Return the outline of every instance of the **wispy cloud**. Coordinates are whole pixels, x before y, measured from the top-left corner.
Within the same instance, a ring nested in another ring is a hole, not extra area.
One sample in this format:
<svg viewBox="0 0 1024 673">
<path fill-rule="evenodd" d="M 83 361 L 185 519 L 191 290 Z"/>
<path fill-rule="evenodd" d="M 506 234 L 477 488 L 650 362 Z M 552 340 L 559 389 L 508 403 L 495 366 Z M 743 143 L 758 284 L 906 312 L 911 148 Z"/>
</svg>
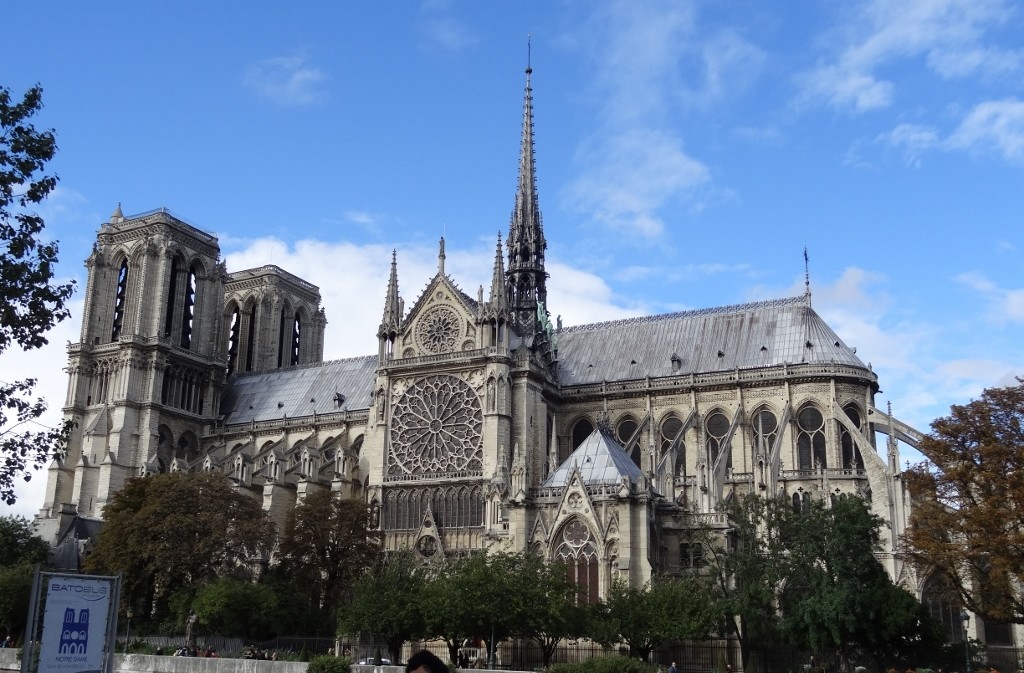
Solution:
<svg viewBox="0 0 1024 673">
<path fill-rule="evenodd" d="M 993 76 L 1019 70 L 1022 62 L 1022 51 L 1002 49 L 985 44 L 986 33 L 1006 22 L 1012 13 L 1005 0 L 870 0 L 857 6 L 842 18 L 842 26 L 835 28 L 828 37 L 829 44 L 838 44 L 833 53 L 816 66 L 796 75 L 801 92 L 800 101 L 806 104 L 821 103 L 837 109 L 858 113 L 890 106 L 895 94 L 895 84 L 878 74 L 882 68 L 899 59 L 922 58 L 927 67 L 938 76 L 947 79 L 981 75 Z"/>
<path fill-rule="evenodd" d="M 454 17 L 430 18 L 423 23 L 423 33 L 429 43 L 448 51 L 461 51 L 476 45 L 480 40 L 469 24 Z"/>
<path fill-rule="evenodd" d="M 945 143 L 948 148 L 976 151 L 994 151 L 1008 161 L 1015 162 L 1024 161 L 1024 102 L 1012 99 L 997 101 L 988 101 L 975 106 Z"/>
<path fill-rule="evenodd" d="M 324 94 L 323 86 L 329 77 L 319 68 L 310 64 L 301 56 L 284 56 L 266 59 L 250 65 L 244 76 L 243 81 L 246 86 L 261 96 L 277 104 L 285 106 L 301 106 L 313 104 L 322 98 Z"/>
<path fill-rule="evenodd" d="M 1015 323 L 1024 323 L 1024 288 L 1002 288 L 981 273 L 966 273 L 956 276 L 957 281 L 981 294 L 986 300 L 988 304 L 988 317 L 995 322 L 1000 323 L 1010 322 Z"/>
<path fill-rule="evenodd" d="M 658 210 L 672 199 L 682 196 L 709 182 L 710 174 L 706 166 L 686 154 L 678 137 L 662 129 L 633 129 L 611 138 L 606 137 L 583 151 L 579 163 L 590 167 L 566 189 L 565 194 L 567 205 L 575 210 L 589 212 L 594 219 L 614 229 L 652 237 L 660 235 L 665 227 Z"/>
<path fill-rule="evenodd" d="M 921 155 L 925 152 L 932 149 L 938 144 L 939 140 L 936 130 L 928 126 L 915 124 L 900 124 L 891 131 L 880 135 L 876 138 L 876 142 L 886 145 L 901 151 L 905 162 L 908 166 L 921 167 Z"/>
<path fill-rule="evenodd" d="M 562 192 L 567 206 L 615 230 L 648 238 L 660 236 L 664 229 L 662 211 L 667 207 L 688 203 L 700 206 L 704 188 L 710 185 L 711 173 L 703 162 L 687 153 L 679 118 L 696 110 L 704 112 L 741 90 L 755 78 L 765 59 L 762 51 L 733 30 L 700 26 L 694 4 L 675 2 L 636 3 L 616 0 L 599 6 L 582 27 L 577 40 L 589 56 L 593 79 L 589 95 L 599 113 L 600 124 L 583 142 L 575 157 L 580 175 Z"/>
</svg>

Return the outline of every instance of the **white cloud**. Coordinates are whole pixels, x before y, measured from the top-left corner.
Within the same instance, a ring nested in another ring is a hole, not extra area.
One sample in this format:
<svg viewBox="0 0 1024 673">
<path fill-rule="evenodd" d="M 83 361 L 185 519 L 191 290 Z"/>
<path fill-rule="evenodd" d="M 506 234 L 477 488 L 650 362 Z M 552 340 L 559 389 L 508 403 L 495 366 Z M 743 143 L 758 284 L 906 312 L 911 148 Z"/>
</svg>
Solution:
<svg viewBox="0 0 1024 673">
<path fill-rule="evenodd" d="M 46 413 L 37 420 L 46 427 L 56 427 L 60 425 L 63 415 L 61 410 L 66 398 L 67 379 L 63 369 L 67 362 L 66 343 L 79 341 L 82 301 L 77 299 L 70 303 L 71 317 L 60 323 L 47 334 L 48 344 L 40 348 L 26 351 L 13 348 L 0 355 L 0 378 L 7 382 L 36 377 L 35 396 L 44 398 L 49 403 Z M 12 507 L 0 502 L 0 515 L 10 514 L 33 517 L 42 506 L 45 495 L 47 473 L 45 465 L 41 470 L 29 472 L 30 481 L 15 480 L 15 492 L 18 500 Z"/>
<path fill-rule="evenodd" d="M 935 147 L 939 142 L 938 135 L 935 129 L 927 126 L 914 124 L 900 124 L 891 131 L 880 135 L 876 138 L 876 142 L 881 143 L 902 151 L 905 163 L 910 166 L 919 167 L 921 163 L 921 154 Z"/>
<path fill-rule="evenodd" d="M 841 24 L 823 41 L 837 46 L 832 57 L 797 76 L 802 103 L 821 102 L 829 106 L 858 113 L 891 105 L 895 92 L 894 84 L 878 76 L 877 71 L 899 59 L 923 58 L 925 66 L 942 78 L 966 77 L 981 74 L 990 76 L 1020 69 L 1021 51 L 1000 49 L 983 43 L 988 33 L 1005 22 L 1012 13 L 1004 0 L 870 0 L 859 5 L 841 19 Z"/>
<path fill-rule="evenodd" d="M 665 228 L 658 210 L 670 201 L 692 193 L 710 181 L 710 173 L 703 164 L 687 155 L 678 136 L 666 129 L 632 129 L 610 138 L 606 137 L 582 153 L 577 163 L 585 167 L 583 173 L 563 193 L 569 208 L 585 212 L 611 228 L 648 237 L 659 236 Z"/>
<path fill-rule="evenodd" d="M 585 214 L 615 230 L 650 238 L 663 232 L 662 210 L 688 200 L 700 206 L 700 194 L 694 188 L 709 185 L 711 176 L 704 163 L 685 152 L 679 117 L 695 109 L 706 110 L 745 89 L 763 67 L 764 53 L 733 30 L 699 26 L 694 4 L 666 1 L 639 3 L 620 0 L 599 5 L 576 37 L 590 55 L 593 74 L 589 98 L 597 107 L 601 122 L 578 149 L 576 163 L 581 173 L 563 192 L 568 207 Z"/>
<path fill-rule="evenodd" d="M 983 275 L 978 273 L 965 273 L 957 276 L 956 280 L 962 284 L 980 293 L 988 301 L 988 318 L 996 323 L 1024 323 L 1024 287 L 1012 289 L 1000 287 Z"/>
<path fill-rule="evenodd" d="M 427 20 L 424 24 L 423 31 L 429 42 L 450 51 L 462 51 L 479 43 L 479 38 L 472 30 L 468 24 L 452 17 L 439 18 Z"/>
<path fill-rule="evenodd" d="M 999 101 L 987 101 L 976 105 L 964 119 L 956 130 L 945 142 L 946 148 L 976 151 L 993 150 L 1008 161 L 1015 162 L 1024 161 L 1024 102 L 1012 98 Z"/>
<path fill-rule="evenodd" d="M 285 56 L 266 59 L 253 64 L 247 69 L 243 80 L 245 85 L 260 95 L 277 104 L 287 106 L 300 106 L 312 104 L 319 100 L 323 94 L 322 85 L 327 81 L 327 76 L 322 70 L 308 63 L 303 56 Z"/>
</svg>

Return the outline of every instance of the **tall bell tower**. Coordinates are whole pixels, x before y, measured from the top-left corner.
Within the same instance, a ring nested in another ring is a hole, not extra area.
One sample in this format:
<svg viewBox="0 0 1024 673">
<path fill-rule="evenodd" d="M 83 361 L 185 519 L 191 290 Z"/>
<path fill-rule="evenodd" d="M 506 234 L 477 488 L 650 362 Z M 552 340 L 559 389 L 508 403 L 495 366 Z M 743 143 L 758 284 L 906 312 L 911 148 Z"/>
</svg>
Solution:
<svg viewBox="0 0 1024 673">
<path fill-rule="evenodd" d="M 125 218 L 119 205 L 108 221 L 102 225 L 87 264 L 88 274 L 80 342 L 68 345 L 69 384 L 64 409 L 65 418 L 76 422 L 65 459 L 50 466 L 42 517 L 53 518 L 67 503 L 76 506 L 79 514 L 98 517 L 107 501 L 130 476 L 182 469 L 200 453 L 199 437 L 215 422 L 225 377 L 226 347 L 220 339 L 226 274 L 216 239 L 161 209 Z"/>
</svg>

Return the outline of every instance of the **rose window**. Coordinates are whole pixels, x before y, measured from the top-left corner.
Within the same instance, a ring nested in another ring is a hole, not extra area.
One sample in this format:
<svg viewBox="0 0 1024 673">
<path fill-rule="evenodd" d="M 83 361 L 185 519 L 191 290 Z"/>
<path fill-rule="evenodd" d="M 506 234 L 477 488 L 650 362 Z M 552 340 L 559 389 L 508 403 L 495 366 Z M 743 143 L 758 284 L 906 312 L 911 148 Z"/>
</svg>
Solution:
<svg viewBox="0 0 1024 673">
<path fill-rule="evenodd" d="M 464 380 L 451 376 L 434 376 L 419 380 L 408 389 L 395 406 L 390 433 L 388 476 L 393 477 L 465 474 L 479 474 L 482 470 L 482 410 L 478 395 Z"/>
<path fill-rule="evenodd" d="M 417 338 L 420 345 L 427 353 L 436 354 L 454 351 L 461 332 L 459 325 L 459 318 L 457 312 L 446 306 L 437 306 L 429 311 L 420 319 L 417 329 Z"/>
<path fill-rule="evenodd" d="M 575 547 L 579 547 L 590 541 L 590 533 L 585 524 L 578 520 L 574 520 L 566 526 L 563 532 L 563 535 L 566 542 Z"/>
</svg>

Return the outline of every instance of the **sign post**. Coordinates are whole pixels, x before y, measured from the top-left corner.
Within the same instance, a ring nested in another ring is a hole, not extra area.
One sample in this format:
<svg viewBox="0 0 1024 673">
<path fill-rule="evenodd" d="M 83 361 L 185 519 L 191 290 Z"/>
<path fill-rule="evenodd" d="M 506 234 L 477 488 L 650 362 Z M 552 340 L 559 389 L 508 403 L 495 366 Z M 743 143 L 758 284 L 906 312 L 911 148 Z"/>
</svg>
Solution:
<svg viewBox="0 0 1024 673">
<path fill-rule="evenodd" d="M 111 673 L 116 638 L 120 581 L 119 577 L 94 576 L 60 573 L 38 573 L 30 614 L 29 633 L 32 637 L 26 642 L 22 658 L 22 673 Z"/>
</svg>

